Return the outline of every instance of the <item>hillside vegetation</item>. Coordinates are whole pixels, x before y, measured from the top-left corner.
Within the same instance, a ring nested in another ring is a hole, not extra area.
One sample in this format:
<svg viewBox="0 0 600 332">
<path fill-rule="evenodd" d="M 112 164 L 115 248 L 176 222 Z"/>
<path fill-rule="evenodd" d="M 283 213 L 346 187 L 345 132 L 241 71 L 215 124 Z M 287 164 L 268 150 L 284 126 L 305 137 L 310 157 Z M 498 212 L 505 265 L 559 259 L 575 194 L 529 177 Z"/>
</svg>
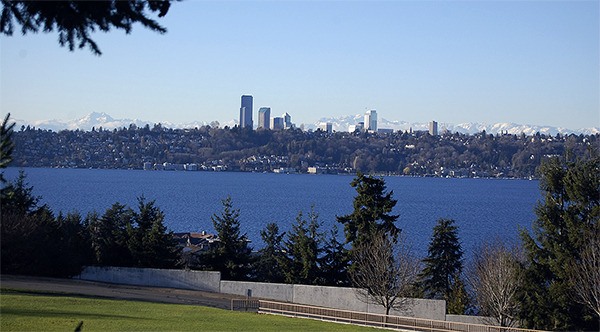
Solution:
<svg viewBox="0 0 600 332">
<path fill-rule="evenodd" d="M 217 170 L 270 172 L 282 169 L 287 172 L 307 172 L 309 167 L 317 167 L 324 173 L 355 172 L 425 176 L 480 177 L 535 177 L 535 172 L 541 161 L 549 156 L 562 156 L 568 153 L 581 157 L 589 155 L 589 149 L 599 149 L 600 135 L 562 135 L 550 136 L 538 134 L 533 136 L 519 135 L 493 135 L 483 132 L 473 135 L 450 133 L 434 136 L 425 132 L 382 134 L 358 133 L 288 130 L 279 131 L 232 128 L 217 128 L 208 126 L 192 129 L 169 129 L 158 125 L 139 128 L 132 124 L 129 128 L 106 130 L 95 128 L 91 131 L 65 131 L 56 132 L 26 127 L 22 127 L 14 133 L 15 148 L 13 166 L 24 167 L 53 167 L 141 169 L 145 162 L 162 167 L 164 163 L 178 165 L 183 169 L 183 164 L 197 164 L 199 170 Z"/>
</svg>

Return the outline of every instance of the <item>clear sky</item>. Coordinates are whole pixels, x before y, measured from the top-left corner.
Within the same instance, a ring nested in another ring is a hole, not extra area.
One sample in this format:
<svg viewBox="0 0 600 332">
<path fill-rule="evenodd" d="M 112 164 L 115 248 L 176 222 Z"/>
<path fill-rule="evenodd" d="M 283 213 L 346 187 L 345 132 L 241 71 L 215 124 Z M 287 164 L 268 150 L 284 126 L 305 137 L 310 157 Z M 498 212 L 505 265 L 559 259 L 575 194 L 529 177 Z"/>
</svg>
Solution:
<svg viewBox="0 0 600 332">
<path fill-rule="evenodd" d="M 433 120 L 444 123 L 480 122 L 485 123 L 505 122 L 573 128 L 600 126 L 600 102 L 599 1 L 564 1 L 283 1 L 220 1 L 216 2 L 188 1 L 174 3 L 166 17 L 157 20 L 169 30 L 163 36 L 136 25 L 130 36 L 121 31 L 93 34 L 103 53 L 99 58 L 86 49 L 71 52 L 57 44 L 57 33 L 0 36 L 0 104 L 2 115 L 10 111 L 14 118 L 30 121 L 45 119 L 69 120 L 82 117 L 91 112 L 105 112 L 116 118 L 134 118 L 158 122 L 227 121 L 239 118 L 240 96 L 246 94 L 254 95 L 254 122 L 260 106 L 270 106 L 272 116 L 290 112 L 294 123 L 313 123 L 322 117 L 333 117 L 363 113 L 368 109 L 377 109 L 380 118 L 424 123 Z"/>
</svg>

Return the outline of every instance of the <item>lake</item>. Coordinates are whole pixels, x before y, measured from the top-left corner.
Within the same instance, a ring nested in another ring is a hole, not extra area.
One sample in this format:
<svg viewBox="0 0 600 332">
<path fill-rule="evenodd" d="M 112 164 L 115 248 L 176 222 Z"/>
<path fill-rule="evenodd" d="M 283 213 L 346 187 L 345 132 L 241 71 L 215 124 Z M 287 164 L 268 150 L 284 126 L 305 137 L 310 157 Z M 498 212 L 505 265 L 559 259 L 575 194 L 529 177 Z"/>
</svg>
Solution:
<svg viewBox="0 0 600 332">
<path fill-rule="evenodd" d="M 323 225 L 322 230 L 328 234 L 337 216 L 351 213 L 355 190 L 349 185 L 354 176 L 259 173 L 158 171 L 78 169 L 24 168 L 28 183 L 34 187 L 34 193 L 56 213 L 78 211 L 83 215 L 94 210 L 101 214 L 116 201 L 137 208 L 137 197 L 143 195 L 149 200 L 155 200 L 166 216 L 165 225 L 174 232 L 197 231 L 214 232 L 211 215 L 222 212 L 221 200 L 230 195 L 235 208 L 240 210 L 241 231 L 247 233 L 255 249 L 262 247 L 260 232 L 268 222 L 276 222 L 282 231 L 288 231 L 299 211 L 308 213 L 313 205 Z M 538 181 L 503 179 L 384 177 L 388 190 L 393 190 L 393 197 L 398 200 L 394 213 L 400 215 L 397 224 L 418 255 L 425 257 L 433 226 L 439 218 L 455 219 L 466 256 L 484 239 L 499 237 L 510 243 L 518 239 L 519 228 L 530 229 L 535 216 L 534 207 L 541 198 Z M 5 170 L 6 179 L 13 180 L 18 176 L 19 168 L 9 168 Z M 343 227 L 339 224 L 340 235 L 343 236 Z"/>
</svg>

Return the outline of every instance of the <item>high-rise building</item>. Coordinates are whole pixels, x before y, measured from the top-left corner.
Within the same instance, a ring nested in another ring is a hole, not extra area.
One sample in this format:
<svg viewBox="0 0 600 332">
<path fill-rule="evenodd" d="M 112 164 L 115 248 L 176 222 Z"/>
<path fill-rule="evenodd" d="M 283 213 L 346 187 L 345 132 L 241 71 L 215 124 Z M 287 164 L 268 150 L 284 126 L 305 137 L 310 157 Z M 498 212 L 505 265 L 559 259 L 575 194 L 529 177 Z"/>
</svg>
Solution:
<svg viewBox="0 0 600 332">
<path fill-rule="evenodd" d="M 367 111 L 364 117 L 364 123 L 365 131 L 368 131 L 377 132 L 377 115 L 376 110 L 369 110 L 371 111 Z"/>
<path fill-rule="evenodd" d="M 259 109 L 258 118 L 258 128 L 270 129 L 270 108 L 268 107 L 262 107 Z"/>
<path fill-rule="evenodd" d="M 242 95 L 241 99 L 240 118 L 239 124 L 240 128 L 250 127 L 252 130 L 253 126 L 252 114 L 253 110 L 253 97 L 250 95 Z"/>
<path fill-rule="evenodd" d="M 286 113 L 282 115 L 282 117 L 284 120 L 284 127 L 285 129 L 289 129 L 292 128 L 293 125 L 291 121 L 291 115 L 289 115 L 286 111 Z"/>
<path fill-rule="evenodd" d="M 331 122 L 321 122 L 318 128 L 325 132 L 330 133 L 334 132 L 333 131 L 333 127 Z"/>
<path fill-rule="evenodd" d="M 271 119 L 271 129 L 274 130 L 280 130 L 284 129 L 284 119 L 281 117 L 275 117 Z"/>
<path fill-rule="evenodd" d="M 435 121 L 431 121 L 429 124 L 429 134 L 433 136 L 437 136 L 438 134 L 438 123 Z"/>
</svg>

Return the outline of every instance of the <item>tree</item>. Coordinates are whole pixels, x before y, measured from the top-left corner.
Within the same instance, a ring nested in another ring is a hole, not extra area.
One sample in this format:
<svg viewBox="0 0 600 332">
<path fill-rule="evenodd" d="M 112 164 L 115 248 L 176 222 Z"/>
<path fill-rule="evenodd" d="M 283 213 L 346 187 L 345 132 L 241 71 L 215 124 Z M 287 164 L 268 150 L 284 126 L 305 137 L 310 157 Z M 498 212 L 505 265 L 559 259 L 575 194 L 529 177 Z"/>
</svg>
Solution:
<svg viewBox="0 0 600 332">
<path fill-rule="evenodd" d="M 0 127 L 0 169 L 5 169 L 12 160 L 12 153 L 14 148 L 14 144 L 12 140 L 13 129 L 15 125 L 15 123 L 8 124 L 10 113 L 8 113 L 5 117 Z M 4 173 L 0 171 L 0 185 L 3 186 L 7 182 L 4 178 Z M 0 193 L 0 198 L 2 197 L 3 193 L 3 187 Z"/>
<path fill-rule="evenodd" d="M 600 321 L 600 227 L 596 227 L 586 235 L 585 240 L 579 261 L 574 260 L 569 269 L 569 275 L 573 288 L 575 300 L 586 306 L 595 313 L 596 317 Z"/>
<path fill-rule="evenodd" d="M 421 286 L 427 298 L 450 300 L 454 283 L 459 279 L 462 271 L 462 254 L 463 254 L 458 236 L 457 228 L 454 224 L 454 219 L 438 219 L 437 225 L 433 229 L 433 234 L 428 249 L 428 256 L 423 260 L 425 267 L 419 276 Z"/>
<path fill-rule="evenodd" d="M 239 210 L 234 209 L 231 197 L 229 195 L 226 199 L 222 200 L 223 210 L 220 215 L 214 214 L 211 218 L 218 236 L 219 241 L 204 256 L 205 264 L 208 268 L 221 272 L 222 279 L 229 280 L 246 280 L 249 276 L 251 260 L 251 249 L 248 245 L 247 235 L 240 233 L 240 223 L 239 219 L 240 215 Z"/>
<path fill-rule="evenodd" d="M 521 234 L 527 259 L 524 289 L 520 296 L 521 308 L 520 318 L 525 326 L 553 330 L 599 330 L 598 322 L 589 308 L 572 298 L 574 285 L 569 277 L 569 267 L 575 262 L 579 262 L 585 245 L 585 235 L 598 226 L 600 218 L 600 157 L 596 156 L 589 159 L 569 161 L 562 158 L 552 158 L 544 162 L 540 168 L 541 179 L 539 184 L 544 198 L 535 209 L 536 219 L 533 223 L 532 234 L 524 230 Z"/>
<path fill-rule="evenodd" d="M 92 249 L 95 264 L 103 266 L 129 266 L 133 265 L 133 258 L 128 244 L 129 236 L 128 229 L 133 228 L 133 211 L 129 208 L 119 203 L 115 203 L 100 217 L 95 212 L 89 214 L 86 218 L 86 223 L 90 239 L 90 245 Z"/>
<path fill-rule="evenodd" d="M 299 212 L 295 222 L 292 226 L 292 230 L 288 233 L 288 237 L 284 244 L 283 250 L 285 255 L 280 259 L 280 265 L 283 269 L 284 279 L 286 283 L 303 284 L 320 284 L 319 276 L 320 277 L 318 261 L 321 250 L 322 235 L 319 231 L 320 223 L 317 215 L 312 206 L 308 221 L 304 219 L 302 211 Z"/>
<path fill-rule="evenodd" d="M 349 274 L 352 285 L 357 288 L 357 294 L 361 300 L 367 302 L 371 300 L 385 308 L 387 316 L 392 309 L 401 309 L 407 304 L 407 297 L 411 292 L 419 270 L 419 261 L 411 253 L 404 241 L 399 242 L 390 235 L 380 231 L 376 231 L 369 242 L 363 242 L 352 250 L 352 259 L 355 265 L 354 269 L 350 270 Z"/>
<path fill-rule="evenodd" d="M 475 251 L 473 261 L 468 272 L 468 279 L 474 293 L 475 300 L 480 313 L 491 318 L 490 324 L 505 327 L 512 327 L 517 323 L 519 307 L 518 293 L 523 283 L 523 276 L 519 259 L 518 247 L 508 248 L 499 240 L 489 243 L 485 243 Z"/>
<path fill-rule="evenodd" d="M 178 250 L 172 234 L 164 225 L 164 214 L 159 208 L 155 206 L 155 201 L 146 202 L 143 196 L 138 199 L 138 212 L 133 214 L 133 219 L 136 227 L 132 224 L 127 225 L 128 237 L 127 244 L 133 259 L 134 264 L 140 267 L 163 268 L 173 268 L 177 262 L 178 254 Z"/>
<path fill-rule="evenodd" d="M 38 206 L 39 198 L 33 195 L 33 188 L 28 185 L 25 180 L 25 175 L 22 171 L 16 181 L 8 185 L 5 189 L 6 194 L 0 201 L 1 220 L 0 225 L 1 232 L 0 236 L 1 240 L 0 267 L 2 273 L 49 276 L 56 277 L 69 277 L 79 274 L 83 265 L 87 263 L 89 250 L 85 239 L 80 217 L 69 213 L 66 218 L 61 215 L 57 218 L 53 216 L 52 212 L 46 205 Z"/>
<path fill-rule="evenodd" d="M 20 32 L 24 35 L 30 32 L 36 33 L 40 31 L 47 32 L 58 31 L 59 45 L 68 47 L 72 52 L 76 46 L 81 49 L 87 46 L 91 52 L 97 55 L 101 55 L 101 51 L 89 34 L 97 30 L 108 33 L 112 28 L 124 30 L 128 35 L 131 31 L 134 23 L 139 23 L 146 28 L 159 33 L 165 33 L 166 29 L 148 16 L 147 10 L 153 13 L 157 12 L 159 17 L 166 16 L 172 1 L 168 0 L 134 0 L 124 1 L 116 0 L 94 1 L 20 1 L 2 0 L 2 12 L 0 18 L 0 32 L 8 36 L 12 35 L 15 29 L 14 22 L 21 27 Z"/>
<path fill-rule="evenodd" d="M 258 251 L 258 258 L 255 264 L 255 280 L 263 282 L 272 282 L 279 283 L 284 281 L 284 278 L 281 267 L 279 264 L 283 255 L 281 245 L 281 243 L 285 233 L 279 233 L 279 229 L 276 223 L 268 223 L 265 228 L 260 233 L 262 239 L 266 246 Z"/>
<path fill-rule="evenodd" d="M 352 187 L 356 188 L 357 194 L 353 203 L 354 210 L 351 214 L 337 217 L 337 221 L 343 224 L 347 243 L 351 243 L 354 248 L 365 242 L 369 242 L 373 233 L 380 231 L 390 235 L 395 242 L 401 230 L 394 224 L 399 216 L 390 214 L 397 202 L 397 200 L 392 199 L 393 191 L 386 193 L 386 186 L 384 180 L 365 175 L 359 172 L 356 177 L 351 183 Z"/>
<path fill-rule="evenodd" d="M 348 252 L 344 246 L 344 243 L 338 240 L 338 227 L 334 224 L 329 238 L 325 243 L 323 249 L 323 256 L 320 263 L 321 277 L 324 285 L 335 286 L 346 286 L 349 284 L 348 273 L 349 259 Z"/>
</svg>

